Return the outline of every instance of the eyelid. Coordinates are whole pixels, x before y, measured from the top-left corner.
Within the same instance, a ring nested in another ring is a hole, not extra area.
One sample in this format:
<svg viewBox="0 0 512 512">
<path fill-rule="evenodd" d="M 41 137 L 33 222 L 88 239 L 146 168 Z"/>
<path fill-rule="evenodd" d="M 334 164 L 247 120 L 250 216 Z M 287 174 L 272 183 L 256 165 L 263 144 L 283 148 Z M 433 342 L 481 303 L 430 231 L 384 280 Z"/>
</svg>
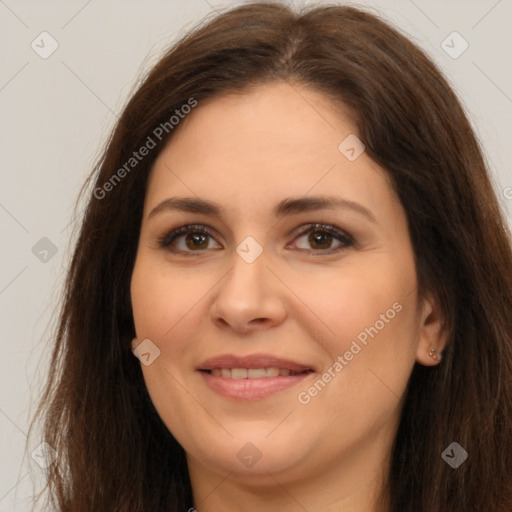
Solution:
<svg viewBox="0 0 512 512">
<path fill-rule="evenodd" d="M 356 245 L 355 241 L 352 235 L 332 224 L 320 223 L 308 223 L 300 226 L 295 229 L 288 235 L 293 237 L 292 244 L 297 239 L 311 232 L 319 231 L 323 231 L 333 235 L 340 243 L 345 244 L 340 247 L 332 249 L 322 249 L 318 250 L 312 249 L 299 249 L 299 251 L 317 255 L 328 254 L 335 254 Z M 207 235 L 216 241 L 217 231 L 204 224 L 186 224 L 170 230 L 166 232 L 158 238 L 158 247 L 168 250 L 177 254 L 181 254 L 187 256 L 200 255 L 205 253 L 206 249 L 194 251 L 185 251 L 177 249 L 171 249 L 170 246 L 173 241 L 180 236 L 195 232 Z"/>
<path fill-rule="evenodd" d="M 341 252 L 351 247 L 356 247 L 356 243 L 354 237 L 345 231 L 332 224 L 320 223 L 310 223 L 305 225 L 300 226 L 297 230 L 301 230 L 297 234 L 293 235 L 293 239 L 292 243 L 295 244 L 295 241 L 299 238 L 315 231 L 328 233 L 334 236 L 336 240 L 343 244 L 339 247 L 335 248 L 315 250 L 313 249 L 299 249 L 300 251 L 319 256 L 324 255 L 333 255 Z"/>
<path fill-rule="evenodd" d="M 211 238 L 215 238 L 217 236 L 217 232 L 213 229 L 206 225 L 202 224 L 186 224 L 188 225 L 183 225 L 165 232 L 162 236 L 158 237 L 158 246 L 163 248 L 167 248 L 175 239 L 181 235 L 187 234 L 191 232 L 198 232 L 209 235 Z M 192 251 L 186 251 L 189 252 L 194 252 Z"/>
<path fill-rule="evenodd" d="M 309 223 L 300 226 L 293 231 L 291 236 L 295 236 L 293 237 L 296 238 L 314 230 L 323 231 L 345 238 L 350 242 L 354 242 L 353 238 L 350 234 L 334 225 L 329 224 L 325 223 Z M 295 234 L 296 230 L 298 232 Z"/>
</svg>

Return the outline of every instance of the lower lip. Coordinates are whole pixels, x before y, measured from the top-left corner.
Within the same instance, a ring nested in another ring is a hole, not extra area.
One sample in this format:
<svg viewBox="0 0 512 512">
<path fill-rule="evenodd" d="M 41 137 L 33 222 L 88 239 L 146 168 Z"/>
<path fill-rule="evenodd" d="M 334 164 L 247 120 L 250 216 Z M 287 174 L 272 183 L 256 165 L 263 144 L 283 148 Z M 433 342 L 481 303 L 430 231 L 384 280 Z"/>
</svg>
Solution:
<svg viewBox="0 0 512 512">
<path fill-rule="evenodd" d="M 290 376 L 267 377 L 257 379 L 253 378 L 239 379 L 226 378 L 221 376 L 216 376 L 204 371 L 200 371 L 210 389 L 223 396 L 240 400 L 259 400 L 270 396 L 276 393 L 290 388 L 301 382 L 313 372 Z"/>
</svg>

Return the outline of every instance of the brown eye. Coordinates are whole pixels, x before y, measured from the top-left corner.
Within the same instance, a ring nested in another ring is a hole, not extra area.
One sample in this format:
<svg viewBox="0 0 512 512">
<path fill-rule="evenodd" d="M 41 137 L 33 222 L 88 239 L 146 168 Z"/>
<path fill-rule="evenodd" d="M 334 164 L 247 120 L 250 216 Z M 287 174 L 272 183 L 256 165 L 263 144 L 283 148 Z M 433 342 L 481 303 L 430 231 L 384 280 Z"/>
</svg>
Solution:
<svg viewBox="0 0 512 512">
<path fill-rule="evenodd" d="M 309 234 L 308 238 L 308 242 L 312 245 L 313 248 L 324 249 L 329 249 L 333 241 L 333 236 L 329 233 L 318 231 Z"/>
<path fill-rule="evenodd" d="M 354 245 L 353 239 L 333 226 L 316 224 L 310 226 L 297 237 L 295 244 L 300 250 L 308 250 L 312 252 L 317 252 L 321 253 L 326 251 L 330 253 L 334 253 Z M 306 243 L 309 247 L 300 247 L 297 241 L 303 238 L 307 238 Z M 333 243 L 337 244 L 333 248 Z"/>
<path fill-rule="evenodd" d="M 185 243 L 188 248 L 193 250 L 196 249 L 206 249 L 208 245 L 208 239 L 209 235 L 206 234 L 190 233 L 185 236 Z"/>
<path fill-rule="evenodd" d="M 209 248 L 210 241 L 215 239 L 206 226 L 198 225 L 190 225 L 188 226 L 183 226 L 167 234 L 159 240 L 159 246 L 177 252 L 187 253 L 203 251 Z"/>
<path fill-rule="evenodd" d="M 159 241 L 159 246 L 170 251 L 187 255 L 199 254 L 212 249 L 217 250 L 222 249 L 222 246 L 216 242 L 214 236 L 207 227 L 203 225 L 187 225 L 176 229 L 165 235 Z M 338 252 L 354 245 L 354 241 L 351 236 L 346 234 L 334 226 L 319 224 L 311 225 L 295 239 L 293 246 L 303 251 L 307 251 L 318 254 L 329 254 Z M 307 247 L 301 247 L 302 243 L 296 243 L 305 237 Z M 218 245 L 212 247 L 212 242 Z"/>
</svg>

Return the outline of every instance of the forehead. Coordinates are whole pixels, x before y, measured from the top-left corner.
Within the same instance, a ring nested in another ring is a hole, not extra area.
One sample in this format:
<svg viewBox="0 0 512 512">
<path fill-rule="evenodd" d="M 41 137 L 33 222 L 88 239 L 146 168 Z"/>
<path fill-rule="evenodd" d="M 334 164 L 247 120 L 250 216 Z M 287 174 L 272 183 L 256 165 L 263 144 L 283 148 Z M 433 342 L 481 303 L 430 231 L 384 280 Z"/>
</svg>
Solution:
<svg viewBox="0 0 512 512">
<path fill-rule="evenodd" d="M 364 154 L 351 162 L 339 148 L 340 144 L 350 136 L 359 136 L 357 128 L 343 108 L 318 92 L 285 83 L 264 85 L 246 94 L 230 94 L 199 104 L 181 123 L 173 137 L 156 160 L 150 176 L 147 195 L 147 209 L 170 195 L 197 195 L 224 204 L 239 213 L 252 208 L 267 208 L 269 202 L 276 203 L 284 197 L 299 197 L 308 194 L 332 194 L 337 192 L 344 197 L 369 204 L 385 199 L 394 200 L 387 174 Z"/>
</svg>

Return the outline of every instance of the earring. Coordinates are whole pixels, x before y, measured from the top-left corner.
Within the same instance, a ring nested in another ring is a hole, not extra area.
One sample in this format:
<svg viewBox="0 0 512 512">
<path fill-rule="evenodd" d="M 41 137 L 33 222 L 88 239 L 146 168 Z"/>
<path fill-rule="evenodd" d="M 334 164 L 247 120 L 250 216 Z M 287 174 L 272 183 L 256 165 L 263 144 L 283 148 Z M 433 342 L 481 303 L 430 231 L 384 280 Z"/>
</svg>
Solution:
<svg viewBox="0 0 512 512">
<path fill-rule="evenodd" d="M 441 361 L 442 358 L 441 353 L 438 353 L 437 349 L 431 348 L 429 352 L 429 356 L 434 360 L 437 361 Z"/>
</svg>

